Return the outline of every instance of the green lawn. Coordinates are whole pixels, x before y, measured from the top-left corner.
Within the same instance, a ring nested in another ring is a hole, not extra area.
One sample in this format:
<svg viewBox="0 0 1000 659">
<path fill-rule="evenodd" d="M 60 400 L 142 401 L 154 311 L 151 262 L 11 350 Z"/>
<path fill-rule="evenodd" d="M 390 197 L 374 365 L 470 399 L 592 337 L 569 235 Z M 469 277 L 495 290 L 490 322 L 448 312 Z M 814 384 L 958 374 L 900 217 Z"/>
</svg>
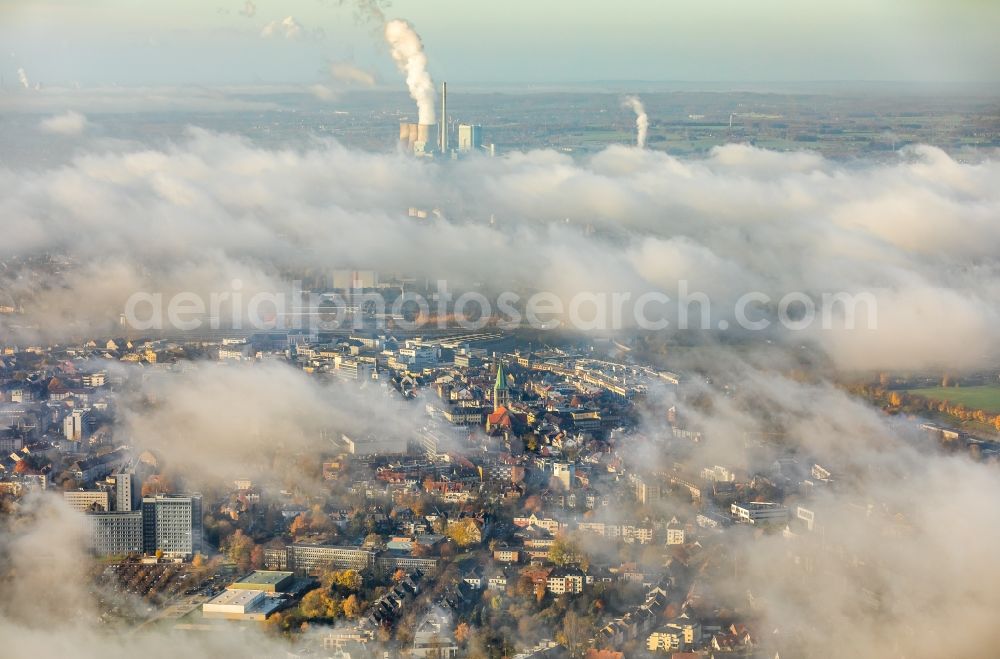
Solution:
<svg viewBox="0 0 1000 659">
<path fill-rule="evenodd" d="M 967 409 L 979 409 L 993 413 L 1000 413 L 1000 386 L 994 385 L 985 385 L 983 386 L 953 387 L 938 387 L 915 389 L 908 390 L 909 393 L 933 400 L 941 400 L 963 404 Z"/>
</svg>

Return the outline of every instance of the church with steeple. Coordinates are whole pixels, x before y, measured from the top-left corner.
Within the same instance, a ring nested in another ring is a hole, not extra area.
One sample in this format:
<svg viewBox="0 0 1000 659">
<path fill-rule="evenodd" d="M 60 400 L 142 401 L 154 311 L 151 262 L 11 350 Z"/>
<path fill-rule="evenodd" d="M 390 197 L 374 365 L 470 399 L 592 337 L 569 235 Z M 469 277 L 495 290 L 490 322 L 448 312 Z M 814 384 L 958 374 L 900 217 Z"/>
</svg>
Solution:
<svg viewBox="0 0 1000 659">
<path fill-rule="evenodd" d="M 505 408 L 509 407 L 510 399 L 510 394 L 509 385 L 502 361 L 498 360 L 497 373 L 493 391 L 493 396 L 494 412 L 498 411 L 501 407 Z"/>
<path fill-rule="evenodd" d="M 507 375 L 502 361 L 498 359 L 496 377 L 493 390 L 493 412 L 487 415 L 486 422 L 486 429 L 488 434 L 520 435 L 526 429 L 526 419 L 523 414 L 514 412 L 510 409 L 511 397 L 511 390 Z"/>
</svg>

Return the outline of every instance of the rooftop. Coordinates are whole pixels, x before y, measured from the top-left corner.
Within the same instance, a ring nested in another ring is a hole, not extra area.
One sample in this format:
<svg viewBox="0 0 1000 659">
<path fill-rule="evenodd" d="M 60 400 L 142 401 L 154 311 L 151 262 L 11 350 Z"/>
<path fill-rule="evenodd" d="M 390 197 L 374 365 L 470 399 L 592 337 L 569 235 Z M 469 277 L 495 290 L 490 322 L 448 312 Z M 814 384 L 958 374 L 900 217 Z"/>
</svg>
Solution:
<svg viewBox="0 0 1000 659">
<path fill-rule="evenodd" d="M 285 579 L 293 576 L 294 572 L 282 571 L 257 570 L 237 580 L 236 583 L 243 584 L 255 584 L 276 585 Z"/>
<path fill-rule="evenodd" d="M 252 604 L 258 598 L 265 593 L 259 590 L 233 590 L 227 589 L 207 603 L 216 606 L 222 605 L 233 606 L 241 606 L 245 607 Z"/>
</svg>

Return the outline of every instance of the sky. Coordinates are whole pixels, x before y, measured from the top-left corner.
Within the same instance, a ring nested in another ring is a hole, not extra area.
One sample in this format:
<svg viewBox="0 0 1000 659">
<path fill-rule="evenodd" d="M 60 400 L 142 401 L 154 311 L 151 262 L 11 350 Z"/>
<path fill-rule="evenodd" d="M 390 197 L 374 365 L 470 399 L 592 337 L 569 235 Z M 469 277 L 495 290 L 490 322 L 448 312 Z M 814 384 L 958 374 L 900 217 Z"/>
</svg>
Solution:
<svg viewBox="0 0 1000 659">
<path fill-rule="evenodd" d="M 1000 3 L 990 0 L 842 0 L 822 3 L 793 0 L 626 0 L 604 3 L 574 0 L 507 0 L 497 3 L 426 0 L 395 0 L 384 12 L 386 19 L 406 18 L 423 38 L 433 78 L 464 82 L 574 82 L 628 80 L 671 81 L 876 81 L 1000 83 L 1000 42 L 993 31 L 1000 22 Z M 376 20 L 362 20 L 357 0 L 253 0 L 250 12 L 246 0 L 173 0 L 161 3 L 119 0 L 0 0 L 0 71 L 8 88 L 18 85 L 18 68 L 23 69 L 31 82 L 49 86 L 110 85 L 301 83 L 323 82 L 330 62 L 348 62 L 375 75 L 380 84 L 394 84 L 397 77 Z M 290 16 L 295 20 L 291 28 L 281 22 Z"/>
</svg>

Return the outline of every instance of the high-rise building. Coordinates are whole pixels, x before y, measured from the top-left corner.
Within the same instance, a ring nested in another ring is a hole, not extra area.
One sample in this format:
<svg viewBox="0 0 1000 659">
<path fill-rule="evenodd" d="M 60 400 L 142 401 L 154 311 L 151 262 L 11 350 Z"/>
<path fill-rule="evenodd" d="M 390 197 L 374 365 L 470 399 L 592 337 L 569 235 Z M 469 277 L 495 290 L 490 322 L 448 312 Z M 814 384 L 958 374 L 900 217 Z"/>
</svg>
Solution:
<svg viewBox="0 0 1000 659">
<path fill-rule="evenodd" d="M 575 476 L 575 466 L 573 463 L 561 462 L 553 463 L 553 475 L 562 485 L 565 490 L 569 490 L 573 488 Z"/>
<path fill-rule="evenodd" d="M 121 511 L 127 511 L 139 509 L 141 490 L 141 483 L 134 470 L 128 467 L 124 467 L 114 475 L 116 486 L 116 510 Z"/>
<path fill-rule="evenodd" d="M 66 439 L 72 441 L 80 441 L 88 438 L 93 426 L 93 419 L 89 408 L 73 410 L 63 421 L 63 434 Z"/>
<path fill-rule="evenodd" d="M 475 124 L 460 124 L 458 127 L 458 151 L 463 152 L 476 151 L 482 147 L 482 126 Z"/>
<path fill-rule="evenodd" d="M 143 552 L 143 511 L 134 511 L 94 512 L 86 515 L 91 528 L 91 537 L 92 547 L 95 553 L 100 556 L 121 556 L 129 554 L 137 554 Z"/>
<path fill-rule="evenodd" d="M 202 502 L 200 493 L 188 496 L 178 495 L 160 495 L 142 498 L 143 542 L 143 551 L 149 555 L 161 549 L 164 554 L 186 556 L 200 552 L 202 548 L 203 529 L 202 522 Z"/>
</svg>

